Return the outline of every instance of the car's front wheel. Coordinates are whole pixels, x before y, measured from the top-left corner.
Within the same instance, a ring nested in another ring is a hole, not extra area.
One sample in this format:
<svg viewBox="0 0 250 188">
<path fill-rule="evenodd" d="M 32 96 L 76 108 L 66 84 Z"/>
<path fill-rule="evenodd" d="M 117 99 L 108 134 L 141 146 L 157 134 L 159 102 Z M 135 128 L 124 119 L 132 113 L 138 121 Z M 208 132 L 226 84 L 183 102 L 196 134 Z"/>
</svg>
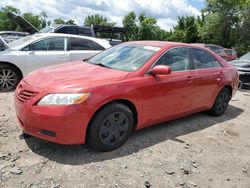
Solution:
<svg viewBox="0 0 250 188">
<path fill-rule="evenodd" d="M 223 88 L 220 92 L 216 98 L 216 99 L 212 108 L 210 111 L 211 114 L 217 116 L 221 116 L 226 110 L 228 106 L 231 96 L 230 97 L 230 92 L 227 88 Z"/>
<path fill-rule="evenodd" d="M 121 146 L 127 139 L 131 133 L 133 128 L 133 115 L 130 109 L 126 105 L 119 103 L 114 102 L 105 106 L 100 110 L 97 113 L 94 117 L 89 126 L 87 138 L 88 144 L 94 149 L 100 151 L 110 151 L 115 149 Z"/>
<path fill-rule="evenodd" d="M 10 91 L 14 90 L 20 81 L 21 80 L 21 76 L 18 70 L 14 66 L 6 64 L 0 64 L 0 91 Z"/>
</svg>

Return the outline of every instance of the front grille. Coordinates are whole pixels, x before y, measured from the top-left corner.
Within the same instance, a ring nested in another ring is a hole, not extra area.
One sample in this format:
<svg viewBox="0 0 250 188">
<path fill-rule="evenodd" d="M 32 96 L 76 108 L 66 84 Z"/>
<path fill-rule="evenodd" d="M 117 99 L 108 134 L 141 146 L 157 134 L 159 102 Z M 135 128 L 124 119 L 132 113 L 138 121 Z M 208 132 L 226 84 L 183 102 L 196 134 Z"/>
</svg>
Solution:
<svg viewBox="0 0 250 188">
<path fill-rule="evenodd" d="M 26 90 L 19 90 L 21 91 L 17 92 L 17 96 L 16 94 L 18 100 L 24 103 L 25 102 L 29 101 L 29 100 L 34 97 L 39 93 L 35 92 Z"/>
<path fill-rule="evenodd" d="M 241 82 L 245 83 L 249 83 L 250 81 L 250 75 L 240 75 L 239 78 Z"/>
</svg>

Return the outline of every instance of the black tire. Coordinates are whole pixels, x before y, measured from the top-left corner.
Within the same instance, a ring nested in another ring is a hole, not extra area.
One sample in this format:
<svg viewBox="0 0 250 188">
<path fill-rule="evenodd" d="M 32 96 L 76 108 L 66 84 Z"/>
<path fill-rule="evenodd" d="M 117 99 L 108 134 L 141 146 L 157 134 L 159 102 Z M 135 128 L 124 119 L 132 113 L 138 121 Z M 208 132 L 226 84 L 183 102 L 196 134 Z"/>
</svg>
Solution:
<svg viewBox="0 0 250 188">
<path fill-rule="evenodd" d="M 10 91 L 14 90 L 22 78 L 22 77 L 19 70 L 15 67 L 11 65 L 7 64 L 1 64 L 0 62 L 0 92 L 3 92 Z"/>
<path fill-rule="evenodd" d="M 24 132 L 23 133 L 23 138 L 26 139 L 33 137 L 32 136 Z"/>
<path fill-rule="evenodd" d="M 230 92 L 227 88 L 223 88 L 220 92 L 216 98 L 216 99 L 213 106 L 210 111 L 211 114 L 215 116 L 221 116 L 226 110 L 228 106 L 229 102 L 231 98 Z"/>
<path fill-rule="evenodd" d="M 94 150 L 107 152 L 108 151 L 114 150 L 121 146 L 128 138 L 132 132 L 133 128 L 133 115 L 130 109 L 126 105 L 119 103 L 114 102 L 105 106 L 99 110 L 92 120 L 90 124 L 88 129 L 87 142 Z"/>
</svg>

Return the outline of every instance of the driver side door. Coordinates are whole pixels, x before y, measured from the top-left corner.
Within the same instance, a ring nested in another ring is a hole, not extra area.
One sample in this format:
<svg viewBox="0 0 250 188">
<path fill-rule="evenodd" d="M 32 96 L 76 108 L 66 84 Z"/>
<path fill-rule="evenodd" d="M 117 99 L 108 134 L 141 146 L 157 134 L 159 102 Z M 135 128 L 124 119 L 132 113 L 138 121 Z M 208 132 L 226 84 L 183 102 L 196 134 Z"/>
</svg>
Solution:
<svg viewBox="0 0 250 188">
<path fill-rule="evenodd" d="M 157 123 L 172 119 L 190 111 L 192 106 L 192 102 L 194 93 L 193 77 L 190 64 L 189 52 L 188 48 L 184 47 L 180 47 L 172 49 L 168 51 L 157 60 L 153 67 L 159 65 L 165 65 L 171 67 L 172 71 L 169 75 L 156 75 L 154 76 L 149 74 L 145 75 L 143 82 L 143 86 L 139 88 L 140 92 L 144 94 L 143 108 L 144 126 L 151 125 L 149 124 Z"/>
</svg>

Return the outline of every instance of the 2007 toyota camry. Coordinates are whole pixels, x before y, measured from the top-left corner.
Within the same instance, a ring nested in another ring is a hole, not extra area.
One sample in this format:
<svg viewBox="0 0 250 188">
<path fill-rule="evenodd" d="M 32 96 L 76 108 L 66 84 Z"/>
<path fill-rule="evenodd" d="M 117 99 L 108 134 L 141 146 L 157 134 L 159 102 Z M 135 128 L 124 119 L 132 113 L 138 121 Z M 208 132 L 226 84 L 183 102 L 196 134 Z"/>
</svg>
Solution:
<svg viewBox="0 0 250 188">
<path fill-rule="evenodd" d="M 15 92 L 15 108 L 20 125 L 24 133 L 43 139 L 62 144 L 82 144 L 87 143 L 93 148 L 100 151 L 109 151 L 117 148 L 123 144 L 132 132 L 158 123 L 168 121 L 201 111 L 209 111 L 216 116 L 222 115 L 225 111 L 231 98 L 236 92 L 238 84 L 238 75 L 235 67 L 229 64 L 211 51 L 201 47 L 187 44 L 153 41 L 139 41 L 126 43 L 113 47 L 89 59 L 41 69 L 26 76 L 20 83 Z"/>
</svg>

